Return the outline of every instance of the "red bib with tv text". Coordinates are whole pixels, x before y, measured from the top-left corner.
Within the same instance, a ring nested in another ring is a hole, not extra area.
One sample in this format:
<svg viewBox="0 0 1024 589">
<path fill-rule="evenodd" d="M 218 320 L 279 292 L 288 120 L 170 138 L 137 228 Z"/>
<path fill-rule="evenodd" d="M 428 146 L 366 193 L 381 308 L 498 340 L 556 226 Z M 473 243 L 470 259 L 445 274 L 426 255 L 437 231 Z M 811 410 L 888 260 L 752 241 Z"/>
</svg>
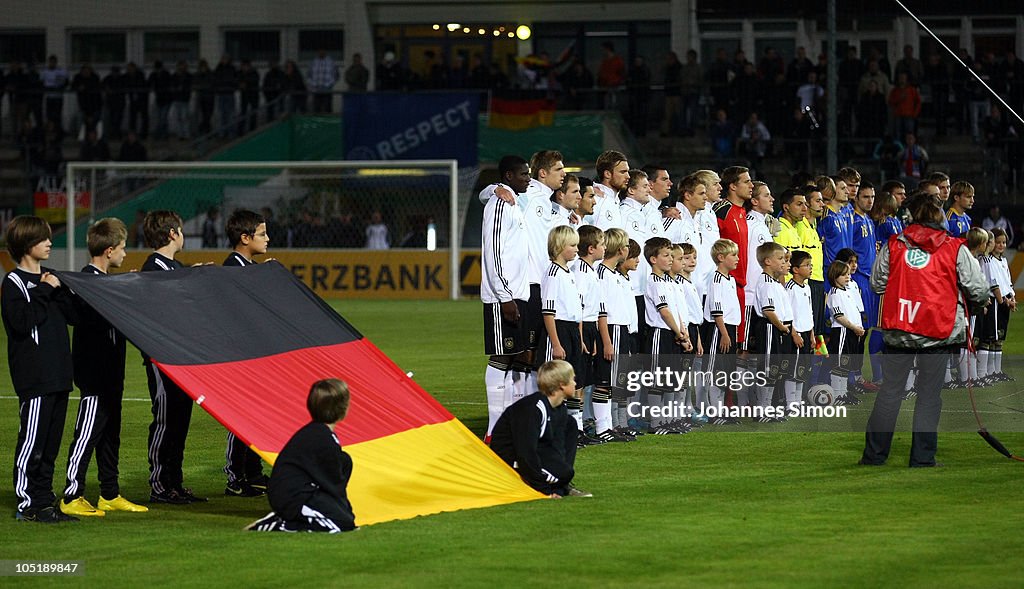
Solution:
<svg viewBox="0 0 1024 589">
<path fill-rule="evenodd" d="M 948 239 L 932 254 L 922 249 L 910 248 L 895 236 L 890 236 L 888 244 L 889 252 L 889 277 L 882 303 L 881 324 L 882 329 L 894 329 L 938 340 L 946 339 L 951 335 L 955 323 L 956 303 L 958 297 L 956 261 L 961 240 Z"/>
</svg>

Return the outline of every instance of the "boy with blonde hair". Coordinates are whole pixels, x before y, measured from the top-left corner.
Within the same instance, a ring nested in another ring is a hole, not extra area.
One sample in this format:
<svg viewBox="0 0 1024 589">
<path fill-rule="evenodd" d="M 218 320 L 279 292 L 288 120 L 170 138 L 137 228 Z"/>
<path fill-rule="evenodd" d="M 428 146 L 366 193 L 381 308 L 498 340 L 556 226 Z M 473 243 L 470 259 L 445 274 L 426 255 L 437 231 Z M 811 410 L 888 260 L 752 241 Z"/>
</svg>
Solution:
<svg viewBox="0 0 1024 589">
<path fill-rule="evenodd" d="M 122 400 L 124 387 L 126 342 L 124 337 L 91 307 L 81 304 L 78 308 L 79 320 L 73 332 L 72 356 L 75 383 L 81 391 L 81 400 L 68 459 L 67 480 L 60 508 L 65 514 L 77 516 L 104 516 L 107 511 L 145 512 L 149 509 L 121 497 L 118 479 Z M 88 228 L 87 245 L 92 260 L 81 271 L 101 276 L 120 267 L 125 257 L 125 246 L 128 233 L 125 224 L 118 218 L 104 218 Z M 100 487 L 99 503 L 94 507 L 84 496 L 88 465 L 95 451 Z"/>
</svg>

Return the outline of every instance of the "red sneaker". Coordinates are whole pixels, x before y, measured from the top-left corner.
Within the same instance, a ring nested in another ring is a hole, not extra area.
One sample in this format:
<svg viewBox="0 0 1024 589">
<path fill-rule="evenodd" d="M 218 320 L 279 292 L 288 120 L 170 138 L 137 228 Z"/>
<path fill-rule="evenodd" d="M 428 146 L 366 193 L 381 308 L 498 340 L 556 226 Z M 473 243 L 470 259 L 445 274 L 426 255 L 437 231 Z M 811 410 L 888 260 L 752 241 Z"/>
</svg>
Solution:
<svg viewBox="0 0 1024 589">
<path fill-rule="evenodd" d="M 861 384 L 866 391 L 872 392 L 876 392 L 881 388 L 877 383 L 870 381 L 863 381 Z"/>
</svg>

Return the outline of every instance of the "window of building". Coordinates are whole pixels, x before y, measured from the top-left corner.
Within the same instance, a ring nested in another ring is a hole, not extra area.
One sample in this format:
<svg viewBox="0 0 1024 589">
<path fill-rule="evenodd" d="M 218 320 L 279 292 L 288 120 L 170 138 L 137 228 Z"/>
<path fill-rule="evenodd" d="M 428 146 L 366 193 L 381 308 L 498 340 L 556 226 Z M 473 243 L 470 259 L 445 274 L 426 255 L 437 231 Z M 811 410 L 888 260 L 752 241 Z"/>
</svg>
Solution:
<svg viewBox="0 0 1024 589">
<path fill-rule="evenodd" d="M 71 32 L 71 50 L 69 62 L 73 65 L 88 63 L 93 64 L 116 64 L 126 62 L 126 32 Z"/>
<path fill-rule="evenodd" d="M 148 64 L 160 59 L 166 64 L 174 63 L 181 60 L 194 63 L 199 60 L 199 31 L 155 31 L 153 32 L 145 32 L 143 36 L 144 52 L 144 62 Z"/>
<path fill-rule="evenodd" d="M 224 32 L 224 51 L 236 61 L 247 59 L 252 61 L 265 63 L 276 62 L 281 59 L 280 40 L 280 30 L 238 30 Z"/>
<path fill-rule="evenodd" d="M 311 61 L 316 58 L 319 50 L 326 50 L 327 54 L 334 59 L 339 61 L 343 59 L 343 31 L 339 29 L 311 29 L 309 30 L 300 30 L 298 34 L 299 42 L 299 50 L 298 57 L 300 61 Z"/>
<path fill-rule="evenodd" d="M 38 63 L 46 61 L 45 32 L 0 32 L 0 63 L 10 63 L 14 61 Z"/>
</svg>

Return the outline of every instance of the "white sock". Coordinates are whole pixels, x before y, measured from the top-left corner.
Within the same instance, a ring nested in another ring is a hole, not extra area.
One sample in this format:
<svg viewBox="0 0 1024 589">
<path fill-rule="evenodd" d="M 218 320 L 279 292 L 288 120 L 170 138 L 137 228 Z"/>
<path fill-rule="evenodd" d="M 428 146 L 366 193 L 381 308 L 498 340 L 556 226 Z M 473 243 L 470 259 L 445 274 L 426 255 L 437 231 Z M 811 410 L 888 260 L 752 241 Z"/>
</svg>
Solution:
<svg viewBox="0 0 1024 589">
<path fill-rule="evenodd" d="M 988 374 L 995 374 L 997 371 L 996 367 L 997 357 L 998 352 L 994 350 L 990 350 L 989 354 L 988 365 Z"/>
<path fill-rule="evenodd" d="M 505 374 L 503 396 L 503 404 L 502 411 L 513 403 L 516 388 L 517 372 L 513 370 L 509 370 Z"/>
<path fill-rule="evenodd" d="M 797 382 L 796 387 L 794 401 L 800 403 L 803 398 L 803 395 L 805 384 L 801 382 Z"/>
<path fill-rule="evenodd" d="M 616 427 L 621 427 L 628 426 L 628 421 L 629 417 L 628 412 L 627 403 L 617 402 L 615 414 L 617 418 Z"/>
<path fill-rule="evenodd" d="M 593 405 L 593 411 L 596 422 L 596 432 L 599 434 L 607 430 L 612 429 L 613 425 L 611 404 L 608 400 L 603 402 L 595 402 Z"/>
<path fill-rule="evenodd" d="M 662 395 L 650 393 L 647 395 L 648 399 L 648 407 L 651 409 L 657 408 L 662 409 L 663 401 Z M 665 421 L 664 418 L 651 415 L 649 419 L 649 423 L 653 427 L 660 425 Z"/>
<path fill-rule="evenodd" d="M 739 391 L 736 392 L 736 405 L 740 407 L 751 406 L 751 398 L 749 388 L 745 386 L 742 386 Z"/>
<path fill-rule="evenodd" d="M 830 377 L 831 386 L 834 392 L 834 400 L 846 396 L 847 381 L 847 377 L 837 375 L 833 373 Z"/>
<path fill-rule="evenodd" d="M 947 361 L 945 369 L 944 378 L 944 383 L 948 383 L 952 380 L 952 376 L 949 359 L 947 357 Z"/>
<path fill-rule="evenodd" d="M 531 371 L 527 373 L 525 381 L 526 391 L 526 395 L 532 394 L 535 392 L 540 392 L 537 383 L 537 374 L 535 370 L 531 370 Z"/>
<path fill-rule="evenodd" d="M 999 350 L 995 352 L 995 357 L 996 373 L 1003 373 L 1002 366 L 1002 352 L 1003 351 Z"/>
<path fill-rule="evenodd" d="M 989 365 L 989 356 L 990 352 L 987 350 L 977 350 L 976 371 L 978 379 L 986 377 L 989 373 L 988 367 Z"/>
<path fill-rule="evenodd" d="M 506 372 L 488 365 L 485 370 L 485 385 L 489 420 L 487 430 L 487 437 L 491 435 L 494 425 L 504 410 L 505 392 L 505 382 Z"/>
<path fill-rule="evenodd" d="M 960 351 L 958 364 L 959 374 L 960 381 L 965 381 L 969 380 L 969 355 L 966 349 L 962 348 Z"/>
<path fill-rule="evenodd" d="M 511 371 L 512 379 L 512 386 L 510 391 L 511 395 L 509 400 L 508 405 L 512 404 L 528 395 L 526 381 L 526 377 L 527 373 L 514 370 Z"/>
<path fill-rule="evenodd" d="M 968 378 L 973 381 L 977 380 L 978 378 L 977 370 L 978 366 L 977 357 L 975 353 L 966 352 L 968 365 Z"/>
<path fill-rule="evenodd" d="M 916 380 L 916 370 L 909 370 L 908 374 L 906 386 L 906 390 L 910 390 L 914 388 Z"/>
<path fill-rule="evenodd" d="M 761 407 L 768 407 L 771 403 L 773 392 L 773 387 L 769 386 L 757 386 L 757 405 Z"/>
<path fill-rule="evenodd" d="M 596 419 L 593 409 L 593 385 L 589 385 L 583 388 L 584 393 L 583 400 L 583 419 L 593 418 Z"/>
<path fill-rule="evenodd" d="M 711 385 L 709 393 L 709 405 L 717 409 L 725 405 L 725 392 L 721 388 L 716 385 Z"/>
<path fill-rule="evenodd" d="M 795 381 L 786 380 L 784 383 L 784 392 L 786 409 L 787 411 L 792 403 L 799 403 L 800 399 L 799 393 L 797 391 L 797 387 L 798 383 Z"/>
</svg>

